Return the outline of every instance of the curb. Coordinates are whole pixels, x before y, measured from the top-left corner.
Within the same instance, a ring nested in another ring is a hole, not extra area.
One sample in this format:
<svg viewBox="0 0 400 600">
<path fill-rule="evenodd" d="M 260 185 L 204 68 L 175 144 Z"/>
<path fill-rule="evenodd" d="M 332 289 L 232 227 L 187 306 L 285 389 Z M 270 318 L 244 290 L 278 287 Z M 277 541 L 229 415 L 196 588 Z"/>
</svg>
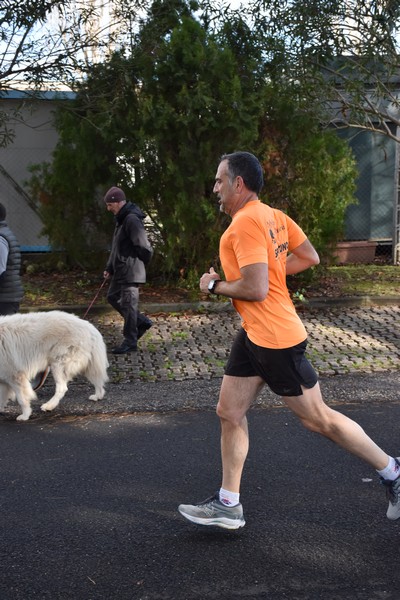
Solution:
<svg viewBox="0 0 400 600">
<path fill-rule="evenodd" d="M 317 297 L 295 305 L 297 310 L 304 310 L 316 308 L 349 307 L 362 307 L 400 305 L 400 296 L 360 296 L 358 297 L 347 297 L 333 298 Z M 178 313 L 187 311 L 191 311 L 199 313 L 210 312 L 214 313 L 231 311 L 235 309 L 228 300 L 224 302 L 216 301 L 182 302 L 174 303 L 140 303 L 140 310 L 147 314 L 172 313 Z M 22 307 L 20 312 L 35 312 L 40 311 L 47 312 L 53 310 L 60 310 L 77 314 L 86 313 L 87 307 L 80 305 L 50 305 L 52 306 L 34 307 Z M 116 311 L 110 305 L 106 304 L 91 306 L 90 313 L 101 314 L 105 314 Z"/>
<path fill-rule="evenodd" d="M 326 298 L 322 297 L 311 299 L 303 306 L 318 307 L 335 307 L 347 306 L 360 307 L 382 306 L 389 305 L 400 305 L 400 296 L 360 296 L 357 297 Z"/>
</svg>

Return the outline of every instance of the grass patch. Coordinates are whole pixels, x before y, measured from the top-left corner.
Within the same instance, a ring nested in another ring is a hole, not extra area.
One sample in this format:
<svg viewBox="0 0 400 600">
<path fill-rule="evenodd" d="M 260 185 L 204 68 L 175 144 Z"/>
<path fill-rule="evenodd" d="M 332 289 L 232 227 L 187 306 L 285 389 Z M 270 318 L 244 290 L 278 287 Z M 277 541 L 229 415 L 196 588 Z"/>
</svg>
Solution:
<svg viewBox="0 0 400 600">
<path fill-rule="evenodd" d="M 368 295 L 371 296 L 395 296 L 400 295 L 400 267 L 388 265 L 349 265 L 347 266 L 333 266 L 328 268 L 326 277 L 323 277 L 318 287 L 327 279 L 331 286 L 337 291 L 337 295 L 354 296 Z"/>
<path fill-rule="evenodd" d="M 188 332 L 181 332 L 177 331 L 179 332 L 173 332 L 171 333 L 171 337 L 173 340 L 180 339 L 186 340 L 189 336 Z"/>
<path fill-rule="evenodd" d="M 301 274 L 288 277 L 289 288 L 295 303 L 300 304 L 313 297 L 325 297 L 338 298 L 346 296 L 400 296 L 400 266 L 374 264 L 370 265 L 348 265 L 317 268 L 310 282 L 304 280 Z M 95 305 L 107 305 L 106 295 L 108 286 L 106 285 L 100 290 L 102 279 L 101 274 L 76 269 L 62 272 L 56 270 L 52 272 L 44 271 L 24 272 L 22 278 L 25 294 L 21 307 L 61 306 L 67 304 L 86 306 L 96 297 Z M 175 303 L 189 300 L 189 295 L 180 288 L 152 286 L 150 282 L 141 288 L 140 302 Z M 199 292 L 195 300 L 210 300 Z M 175 335 L 175 339 L 185 339 L 186 332 Z M 182 314 L 177 311 L 170 316 Z M 209 312 L 205 309 L 198 312 Z"/>
</svg>

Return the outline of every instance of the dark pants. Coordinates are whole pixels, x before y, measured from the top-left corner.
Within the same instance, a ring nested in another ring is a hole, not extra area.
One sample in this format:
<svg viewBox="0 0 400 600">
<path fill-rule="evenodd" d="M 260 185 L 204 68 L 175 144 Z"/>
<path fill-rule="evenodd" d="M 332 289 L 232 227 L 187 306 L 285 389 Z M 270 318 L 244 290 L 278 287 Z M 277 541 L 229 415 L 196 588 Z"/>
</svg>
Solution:
<svg viewBox="0 0 400 600">
<path fill-rule="evenodd" d="M 0 316 L 12 315 L 18 312 L 20 306 L 19 302 L 0 302 Z"/>
<path fill-rule="evenodd" d="M 147 325 L 151 321 L 143 314 L 138 311 L 139 295 L 139 290 L 138 285 L 127 285 L 121 284 L 112 280 L 107 295 L 107 299 L 110 304 L 124 319 L 123 335 L 125 340 L 129 345 L 136 346 L 138 337 L 138 329 L 140 330 L 143 325 Z"/>
</svg>

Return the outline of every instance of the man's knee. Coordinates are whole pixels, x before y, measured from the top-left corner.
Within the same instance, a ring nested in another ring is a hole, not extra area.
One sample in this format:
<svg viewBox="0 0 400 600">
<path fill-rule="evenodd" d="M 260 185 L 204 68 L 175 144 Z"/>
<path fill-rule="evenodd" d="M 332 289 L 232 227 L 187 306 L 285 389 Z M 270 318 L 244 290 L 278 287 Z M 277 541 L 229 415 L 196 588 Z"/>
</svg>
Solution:
<svg viewBox="0 0 400 600">
<path fill-rule="evenodd" d="M 338 413 L 326 406 L 326 409 L 322 411 L 317 411 L 312 414 L 302 417 L 300 419 L 304 427 L 313 432 L 318 433 L 327 437 L 332 437 L 340 429 L 337 418 Z"/>
<path fill-rule="evenodd" d="M 128 287 L 123 289 L 121 295 L 121 305 L 125 307 L 131 307 L 137 309 L 138 304 L 139 296 L 138 288 L 134 287 Z"/>
<path fill-rule="evenodd" d="M 282 398 L 299 419 L 303 426 L 309 430 L 329 437 L 340 425 L 337 412 L 330 408 L 323 400 L 320 389 L 318 382 L 313 388 L 308 388 L 302 387 L 303 392 L 302 396 L 287 398 Z"/>
<path fill-rule="evenodd" d="M 230 407 L 222 402 L 220 400 L 217 405 L 216 412 L 218 417 L 222 420 L 228 422 L 234 426 L 240 426 L 246 414 L 247 410 Z"/>
<path fill-rule="evenodd" d="M 259 376 L 245 377 L 237 377 L 225 375 L 223 379 L 216 411 L 221 420 L 227 421 L 236 426 L 241 425 L 246 415 L 249 408 L 264 386 L 263 380 Z"/>
<path fill-rule="evenodd" d="M 114 295 L 108 295 L 107 298 L 108 303 L 114 308 L 117 310 L 119 309 L 120 305 L 120 301 L 118 296 Z"/>
</svg>

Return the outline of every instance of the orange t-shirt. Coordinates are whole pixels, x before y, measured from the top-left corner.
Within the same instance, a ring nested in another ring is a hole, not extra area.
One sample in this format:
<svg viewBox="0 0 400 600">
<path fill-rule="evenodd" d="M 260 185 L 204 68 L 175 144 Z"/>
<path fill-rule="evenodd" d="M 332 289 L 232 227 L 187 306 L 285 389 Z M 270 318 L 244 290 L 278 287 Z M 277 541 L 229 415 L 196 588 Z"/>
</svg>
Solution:
<svg viewBox="0 0 400 600">
<path fill-rule="evenodd" d="M 242 319 L 242 325 L 252 342 L 262 347 L 280 349 L 291 347 L 306 339 L 307 334 L 303 324 L 297 314 L 286 285 L 286 262 L 288 251 L 295 249 L 307 239 L 303 231 L 294 221 L 281 211 L 255 200 L 249 202 L 233 216 L 232 222 L 222 236 L 220 242 L 220 257 L 226 280 L 235 280 L 241 277 L 240 269 L 251 264 L 268 263 L 269 290 L 265 300 L 258 302 L 232 300 L 234 306 Z"/>
</svg>

